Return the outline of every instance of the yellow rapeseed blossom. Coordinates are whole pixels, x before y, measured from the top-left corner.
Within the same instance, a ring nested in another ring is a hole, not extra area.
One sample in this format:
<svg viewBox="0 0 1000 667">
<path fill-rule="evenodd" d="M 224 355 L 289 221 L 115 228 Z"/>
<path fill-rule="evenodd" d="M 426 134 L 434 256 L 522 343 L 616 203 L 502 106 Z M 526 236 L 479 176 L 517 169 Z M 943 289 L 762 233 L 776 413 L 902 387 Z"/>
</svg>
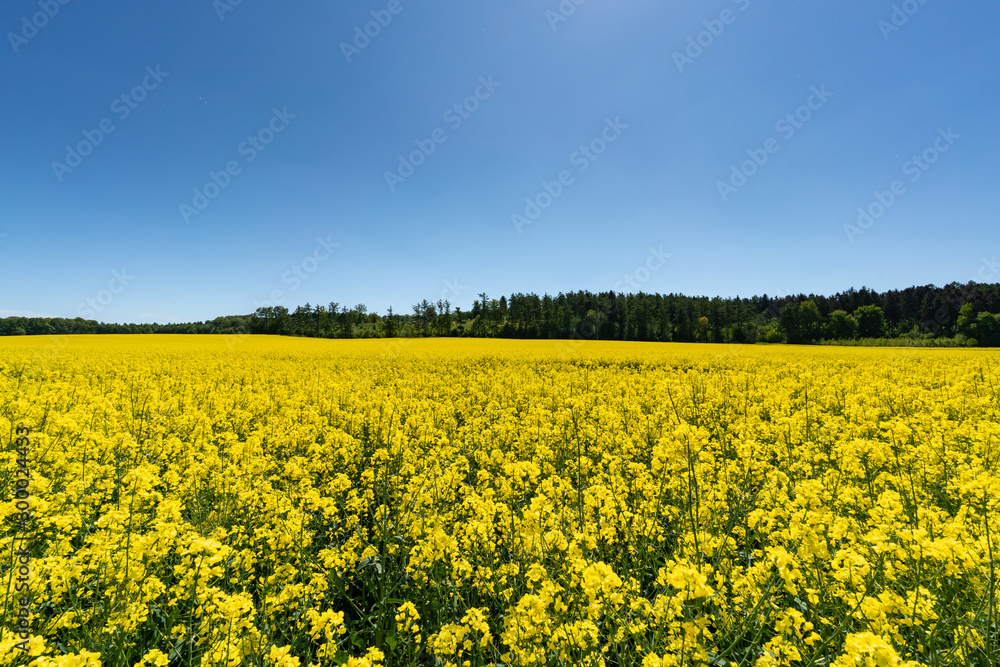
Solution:
<svg viewBox="0 0 1000 667">
<path fill-rule="evenodd" d="M 282 647 L 272 646 L 267 655 L 268 662 L 274 667 L 298 667 L 300 660 L 299 658 L 290 654 L 290 647 L 286 646 Z"/>
<path fill-rule="evenodd" d="M 55 347 L 44 337 L 0 338 L 0 434 L 31 426 L 30 447 L 19 449 L 13 436 L 3 443 L 1 573 L 8 585 L 0 631 L 0 665 L 277 666 L 348 664 L 357 666 L 614 665 L 903 666 L 997 664 L 997 537 L 1000 532 L 1000 353 L 983 349 L 926 350 L 494 340 L 330 340 L 245 336 L 71 336 Z"/>
<path fill-rule="evenodd" d="M 169 664 L 168 656 L 158 649 L 155 648 L 148 651 L 141 661 L 136 663 L 135 667 L 167 667 Z"/>
</svg>

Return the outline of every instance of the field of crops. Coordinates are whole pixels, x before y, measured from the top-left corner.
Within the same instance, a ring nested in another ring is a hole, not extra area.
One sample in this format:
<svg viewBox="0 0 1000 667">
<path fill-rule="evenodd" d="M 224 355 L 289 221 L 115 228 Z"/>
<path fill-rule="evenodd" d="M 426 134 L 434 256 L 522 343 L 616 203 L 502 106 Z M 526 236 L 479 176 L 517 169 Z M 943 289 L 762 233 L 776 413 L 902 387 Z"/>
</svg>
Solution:
<svg viewBox="0 0 1000 667">
<path fill-rule="evenodd" d="M 999 661 L 994 562 L 1000 525 L 1000 354 L 984 350 L 915 350 L 478 340 L 336 341 L 263 337 L 85 336 L 0 338 L 0 396 L 3 612 L 0 664 L 65 665 L 679 665 L 996 665 Z M 18 442 L 17 425 L 32 429 Z"/>
</svg>

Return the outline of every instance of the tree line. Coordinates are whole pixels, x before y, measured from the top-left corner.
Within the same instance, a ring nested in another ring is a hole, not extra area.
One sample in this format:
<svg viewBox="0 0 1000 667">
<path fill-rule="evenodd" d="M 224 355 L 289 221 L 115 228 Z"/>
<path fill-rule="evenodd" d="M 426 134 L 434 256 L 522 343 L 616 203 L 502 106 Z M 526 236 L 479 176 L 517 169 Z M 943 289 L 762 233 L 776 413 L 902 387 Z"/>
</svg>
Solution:
<svg viewBox="0 0 1000 667">
<path fill-rule="evenodd" d="M 8 317 L 0 321 L 0 335 L 115 333 L 265 334 L 335 338 L 366 338 L 456 336 L 534 339 L 568 339 L 736 343 L 826 343 L 1000 346 L 1000 284 L 966 283 L 938 287 L 931 285 L 884 292 L 854 288 L 831 296 L 799 295 L 718 298 L 652 294 L 592 293 L 588 291 L 560 293 L 556 296 L 518 293 L 496 299 L 480 293 L 470 309 L 464 311 L 445 300 L 416 303 L 409 313 L 372 313 L 362 303 L 351 307 L 332 302 L 326 305 L 301 305 L 292 310 L 280 306 L 260 308 L 250 315 L 220 317 L 210 321 L 178 324 L 108 324 L 82 319 Z"/>
</svg>

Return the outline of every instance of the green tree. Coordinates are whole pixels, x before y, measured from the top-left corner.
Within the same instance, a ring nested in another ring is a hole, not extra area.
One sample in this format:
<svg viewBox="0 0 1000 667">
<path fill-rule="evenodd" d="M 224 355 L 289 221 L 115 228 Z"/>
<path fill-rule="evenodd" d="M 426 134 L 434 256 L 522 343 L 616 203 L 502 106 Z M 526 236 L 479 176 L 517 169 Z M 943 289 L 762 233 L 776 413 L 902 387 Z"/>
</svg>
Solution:
<svg viewBox="0 0 1000 667">
<path fill-rule="evenodd" d="M 761 334 L 760 338 L 763 342 L 772 344 L 779 343 L 784 343 L 786 339 L 782 330 L 777 326 L 772 324 L 766 327 Z"/>
<path fill-rule="evenodd" d="M 709 320 L 707 316 L 702 316 L 697 320 L 696 329 L 696 341 L 703 342 L 707 340 L 709 331 Z"/>
<path fill-rule="evenodd" d="M 779 312 L 779 321 L 781 330 L 784 332 L 787 342 L 795 344 L 802 342 L 802 331 L 799 322 L 799 307 L 793 302 L 783 305 Z"/>
<path fill-rule="evenodd" d="M 974 329 L 977 322 L 975 312 L 972 304 L 966 303 L 960 308 L 958 318 L 956 324 L 956 333 L 970 337 L 974 336 Z"/>
<path fill-rule="evenodd" d="M 398 326 L 396 321 L 396 317 L 391 306 L 388 309 L 388 310 L 384 325 L 384 329 L 385 337 L 392 338 L 397 336 L 398 332 Z"/>
<path fill-rule="evenodd" d="M 870 305 L 864 305 L 855 310 L 854 315 L 858 323 L 858 333 L 861 338 L 882 338 L 886 336 L 888 324 L 883 311 L 881 307 Z"/>
<path fill-rule="evenodd" d="M 414 305 L 413 309 L 415 324 L 417 328 L 419 336 L 428 336 L 432 334 L 437 317 L 437 311 L 434 305 L 429 302 L 424 298 L 420 303 Z"/>
<path fill-rule="evenodd" d="M 820 335 L 821 331 L 822 317 L 816 304 L 812 299 L 810 299 L 799 303 L 797 316 L 800 333 L 802 340 L 806 342 L 811 342 L 816 340 Z"/>
<path fill-rule="evenodd" d="M 980 346 L 996 347 L 1000 345 L 1000 316 L 985 312 L 980 312 L 977 317 L 973 328 L 974 336 Z"/>
<path fill-rule="evenodd" d="M 827 326 L 827 333 L 829 338 L 833 340 L 851 340 L 857 338 L 858 332 L 858 321 L 851 315 L 845 311 L 839 309 L 830 313 Z"/>
</svg>

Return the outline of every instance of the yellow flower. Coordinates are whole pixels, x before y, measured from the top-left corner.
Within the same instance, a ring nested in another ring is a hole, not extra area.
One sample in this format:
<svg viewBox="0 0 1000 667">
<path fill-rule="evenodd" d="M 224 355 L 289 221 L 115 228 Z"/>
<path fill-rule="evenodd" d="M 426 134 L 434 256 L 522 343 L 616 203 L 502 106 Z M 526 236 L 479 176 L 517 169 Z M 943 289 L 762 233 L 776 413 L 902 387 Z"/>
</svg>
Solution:
<svg viewBox="0 0 1000 667">
<path fill-rule="evenodd" d="M 298 667 L 300 663 L 300 658 L 290 655 L 290 647 L 286 646 L 284 647 L 272 646 L 268 653 L 267 657 L 273 667 Z"/>
<path fill-rule="evenodd" d="M 145 655 L 140 662 L 136 663 L 136 667 L 167 667 L 169 660 L 166 654 L 159 650 L 154 648 L 149 650 Z"/>
</svg>

